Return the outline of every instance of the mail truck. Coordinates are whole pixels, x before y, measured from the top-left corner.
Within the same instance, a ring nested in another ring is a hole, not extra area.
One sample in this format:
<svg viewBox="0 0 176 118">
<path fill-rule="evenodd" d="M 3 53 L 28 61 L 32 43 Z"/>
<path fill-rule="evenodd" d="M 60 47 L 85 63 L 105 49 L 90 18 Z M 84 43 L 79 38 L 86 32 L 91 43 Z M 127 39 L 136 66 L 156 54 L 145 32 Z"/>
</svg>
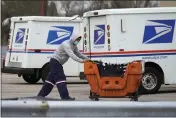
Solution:
<svg viewBox="0 0 176 118">
<path fill-rule="evenodd" d="M 141 93 L 156 93 L 160 88 L 161 84 L 176 84 L 175 70 L 176 70 L 176 23 L 176 7 L 159 7 L 155 8 L 139 8 L 117 9 L 107 9 L 90 11 L 83 14 L 83 25 L 84 33 L 83 31 L 84 39 L 84 53 L 88 55 L 92 60 L 100 60 L 107 63 L 124 63 L 136 60 L 141 60 L 145 61 L 145 72 L 143 76 L 141 85 L 140 89 Z"/>
<path fill-rule="evenodd" d="M 35 83 L 39 81 L 41 77 L 44 82 L 49 72 L 49 61 L 52 55 L 57 48 L 63 41 L 68 40 L 69 40 L 71 35 L 75 32 L 80 32 L 82 35 L 81 31 L 82 19 L 79 17 L 59 17 L 37 16 L 24 16 L 22 17 L 12 17 L 11 20 L 10 30 L 9 37 L 9 49 L 6 55 L 5 66 L 8 67 L 19 69 L 18 73 L 16 73 L 20 76 L 22 76 L 25 81 L 29 83 Z M 68 76 L 80 76 L 80 68 L 82 68 L 82 65 L 81 65 L 73 60 L 74 59 L 69 59 L 67 63 L 63 66 L 65 71 L 65 75 Z M 83 45 L 82 41 L 78 46 L 79 50 L 82 51 Z"/>
</svg>

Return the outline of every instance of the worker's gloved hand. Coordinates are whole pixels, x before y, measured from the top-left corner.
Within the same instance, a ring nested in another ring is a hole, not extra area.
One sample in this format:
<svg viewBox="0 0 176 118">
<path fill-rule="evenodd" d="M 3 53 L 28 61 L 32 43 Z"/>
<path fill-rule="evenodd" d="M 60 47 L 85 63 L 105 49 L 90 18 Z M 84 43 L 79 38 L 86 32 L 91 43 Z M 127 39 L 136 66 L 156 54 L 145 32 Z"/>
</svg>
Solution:
<svg viewBox="0 0 176 118">
<path fill-rule="evenodd" d="M 90 59 L 86 59 L 82 61 L 84 62 L 83 63 L 87 62 L 91 62 L 91 60 Z"/>
</svg>

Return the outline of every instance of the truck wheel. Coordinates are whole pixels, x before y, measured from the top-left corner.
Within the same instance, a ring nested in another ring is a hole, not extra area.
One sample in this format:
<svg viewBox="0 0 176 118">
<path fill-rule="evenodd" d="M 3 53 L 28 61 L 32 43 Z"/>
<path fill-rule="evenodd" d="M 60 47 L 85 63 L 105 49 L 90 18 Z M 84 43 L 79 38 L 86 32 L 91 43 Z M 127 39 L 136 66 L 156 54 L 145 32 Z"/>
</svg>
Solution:
<svg viewBox="0 0 176 118">
<path fill-rule="evenodd" d="M 139 89 L 139 93 L 142 94 L 153 94 L 157 92 L 160 88 L 162 83 L 162 78 L 163 80 L 162 74 L 156 69 L 152 67 L 146 67 L 145 70 L 142 80 L 141 85 Z"/>
<path fill-rule="evenodd" d="M 45 82 L 45 80 L 46 80 L 49 73 L 50 68 L 48 63 L 42 70 L 41 75 L 42 81 Z"/>
<path fill-rule="evenodd" d="M 30 84 L 34 84 L 38 82 L 40 79 L 41 78 L 36 78 L 36 75 L 35 74 L 30 76 L 23 75 L 23 79 L 28 83 Z"/>
</svg>

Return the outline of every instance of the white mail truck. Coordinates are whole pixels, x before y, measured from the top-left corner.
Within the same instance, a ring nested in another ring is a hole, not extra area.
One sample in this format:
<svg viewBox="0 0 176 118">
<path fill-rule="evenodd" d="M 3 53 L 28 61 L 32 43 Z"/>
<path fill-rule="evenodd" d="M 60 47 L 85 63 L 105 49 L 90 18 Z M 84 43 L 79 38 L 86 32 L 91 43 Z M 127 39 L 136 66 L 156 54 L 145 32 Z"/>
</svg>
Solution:
<svg viewBox="0 0 176 118">
<path fill-rule="evenodd" d="M 92 60 L 100 60 L 104 62 L 111 63 L 124 63 L 135 60 L 145 60 L 145 71 L 140 89 L 141 93 L 156 93 L 160 88 L 161 84 L 176 84 L 175 69 L 176 71 L 176 25 L 176 7 L 158 7 L 156 8 L 140 8 L 118 9 L 108 9 L 91 11 L 84 13 L 83 17 L 84 41 L 84 53 L 90 56 Z"/>
<path fill-rule="evenodd" d="M 12 17 L 11 19 L 11 23 L 9 37 L 9 49 L 6 55 L 5 66 L 8 67 L 14 68 L 18 70 L 16 74 L 23 77 L 26 82 L 31 83 L 35 83 L 39 81 L 41 77 L 43 81 L 45 80 L 49 71 L 49 62 L 50 58 L 59 45 L 64 41 L 69 39 L 70 37 L 75 31 L 80 33 L 81 35 L 82 27 L 82 19 L 79 17 L 58 17 L 36 16 L 24 16 L 22 17 Z M 65 75 L 68 76 L 80 76 L 80 69 L 83 70 L 83 65 L 81 65 L 70 58 L 68 62 L 63 66 L 65 71 Z M 81 51 L 83 47 L 83 43 L 79 43 L 78 47 Z"/>
</svg>

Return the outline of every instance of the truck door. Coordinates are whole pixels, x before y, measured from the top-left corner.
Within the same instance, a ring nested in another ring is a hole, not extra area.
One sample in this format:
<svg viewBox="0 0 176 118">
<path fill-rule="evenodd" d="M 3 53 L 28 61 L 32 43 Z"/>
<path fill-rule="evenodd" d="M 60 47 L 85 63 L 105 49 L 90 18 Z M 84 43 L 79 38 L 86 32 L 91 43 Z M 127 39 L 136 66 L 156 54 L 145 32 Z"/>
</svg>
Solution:
<svg viewBox="0 0 176 118">
<path fill-rule="evenodd" d="M 9 61 L 12 62 L 18 62 L 22 61 L 22 56 L 20 54 L 25 52 L 26 35 L 27 29 L 27 22 L 24 22 L 20 23 L 14 23 L 14 29 L 12 30 L 13 32 L 11 39 L 11 43 L 10 43 L 11 45 L 9 46 L 10 50 L 10 54 Z"/>
<path fill-rule="evenodd" d="M 94 57 L 94 53 L 105 52 L 107 50 L 107 46 L 108 48 L 106 41 L 107 43 L 106 38 L 106 16 L 100 16 L 98 17 L 90 17 L 89 20 L 89 25 L 90 31 L 89 29 L 90 34 L 89 32 L 89 38 L 90 36 L 88 43 L 89 41 L 89 48 L 91 58 L 93 55 Z"/>
</svg>

